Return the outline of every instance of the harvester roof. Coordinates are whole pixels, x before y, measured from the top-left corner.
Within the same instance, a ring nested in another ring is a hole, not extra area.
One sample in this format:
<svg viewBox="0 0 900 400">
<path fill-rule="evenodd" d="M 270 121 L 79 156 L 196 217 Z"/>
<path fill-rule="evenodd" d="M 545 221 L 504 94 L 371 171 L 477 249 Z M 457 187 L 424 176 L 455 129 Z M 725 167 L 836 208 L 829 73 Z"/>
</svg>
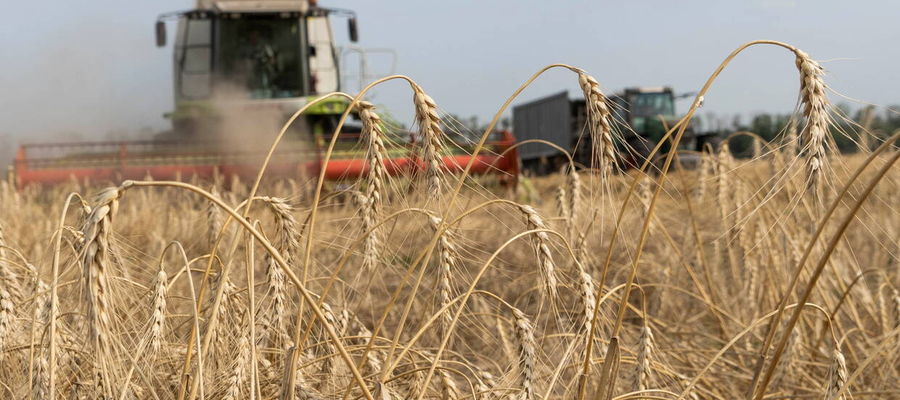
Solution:
<svg viewBox="0 0 900 400">
<path fill-rule="evenodd" d="M 311 4 L 315 6 L 315 1 L 303 0 L 197 0 L 196 8 L 202 10 L 206 10 L 222 12 L 305 12 L 309 9 Z"/>
</svg>

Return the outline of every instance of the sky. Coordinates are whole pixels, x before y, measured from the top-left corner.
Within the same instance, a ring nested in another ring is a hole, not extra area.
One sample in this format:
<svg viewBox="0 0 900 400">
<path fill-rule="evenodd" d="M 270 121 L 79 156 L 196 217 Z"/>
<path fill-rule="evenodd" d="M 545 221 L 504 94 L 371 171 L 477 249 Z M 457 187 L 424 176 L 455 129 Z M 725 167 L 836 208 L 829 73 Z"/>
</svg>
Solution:
<svg viewBox="0 0 900 400">
<path fill-rule="evenodd" d="M 900 81 L 896 72 L 900 63 L 899 1 L 891 0 L 853 2 L 826 0 L 559 1 L 505 0 L 427 1 L 361 1 L 321 0 L 319 5 L 356 10 L 359 18 L 360 47 L 392 49 L 397 55 L 396 71 L 375 59 L 374 72 L 406 74 L 416 80 L 445 112 L 488 119 L 520 84 L 543 65 L 563 62 L 589 70 L 609 95 L 627 86 L 671 86 L 679 93 L 697 91 L 723 58 L 741 43 L 756 39 L 772 39 L 792 43 L 822 62 L 827 72 L 826 83 L 839 94 L 831 94 L 833 102 L 848 101 L 841 96 L 881 105 L 900 103 Z M 172 109 L 172 48 L 155 48 L 153 25 L 158 14 L 193 7 L 192 0 L 97 0 L 78 2 L 56 0 L 49 2 L 14 1 L 0 29 L 0 151 L 22 141 L 103 139 L 142 131 L 159 131 L 168 128 L 162 114 Z M 741 54 L 724 73 L 705 99 L 704 111 L 723 115 L 790 111 L 796 106 L 798 81 L 793 55 L 780 48 L 758 47 Z M 408 125 L 412 120 L 411 93 L 396 81 L 374 91 L 371 99 Z M 539 79 L 520 96 L 521 102 L 568 89 L 572 97 L 580 94 L 574 74 L 554 70 Z M 347 45 L 344 19 L 334 21 L 339 45 Z M 688 105 L 687 101 L 677 104 L 683 111 Z"/>
</svg>

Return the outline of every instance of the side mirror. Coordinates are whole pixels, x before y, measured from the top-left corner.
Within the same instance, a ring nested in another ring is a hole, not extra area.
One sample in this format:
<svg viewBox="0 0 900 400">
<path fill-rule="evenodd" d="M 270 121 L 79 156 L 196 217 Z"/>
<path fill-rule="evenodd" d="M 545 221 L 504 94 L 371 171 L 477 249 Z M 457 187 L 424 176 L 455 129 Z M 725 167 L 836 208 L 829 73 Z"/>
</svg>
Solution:
<svg viewBox="0 0 900 400">
<path fill-rule="evenodd" d="M 157 47 L 164 47 L 166 44 L 167 35 L 166 34 L 166 27 L 164 22 L 160 20 L 156 22 L 155 26 L 156 42 Z"/>
<path fill-rule="evenodd" d="M 358 32 L 357 21 L 356 17 L 352 17 L 348 19 L 348 21 L 349 37 L 350 41 L 354 43 L 358 41 Z"/>
</svg>

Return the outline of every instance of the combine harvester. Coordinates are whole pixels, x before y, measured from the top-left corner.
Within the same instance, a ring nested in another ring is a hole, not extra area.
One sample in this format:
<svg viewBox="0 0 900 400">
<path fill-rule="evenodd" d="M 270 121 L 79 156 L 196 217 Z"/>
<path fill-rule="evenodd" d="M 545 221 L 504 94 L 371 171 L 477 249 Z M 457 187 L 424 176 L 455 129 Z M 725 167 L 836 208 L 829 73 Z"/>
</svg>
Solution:
<svg viewBox="0 0 900 400">
<path fill-rule="evenodd" d="M 341 86 L 341 70 L 329 17 L 347 17 L 350 41 L 357 42 L 357 19 L 353 11 L 319 7 L 314 0 L 197 0 L 196 9 L 162 14 L 156 24 L 156 43 L 161 47 L 166 45 L 166 20 L 177 20 L 174 50 L 174 86 L 175 110 L 166 114 L 173 128 L 146 141 L 25 144 L 19 148 L 9 176 L 19 188 L 33 184 L 55 184 L 73 180 L 99 182 L 151 178 L 163 180 L 197 177 L 208 180 L 220 176 L 255 177 L 267 152 L 282 124 L 297 110 L 322 94 L 338 91 Z M 332 159 L 326 164 L 323 157 L 341 116 L 350 104 L 347 100 L 336 98 L 317 104 L 294 122 L 270 163 L 265 175 L 283 178 L 324 175 L 327 180 L 353 179 L 366 173 L 365 149 L 360 140 L 360 126 L 349 123 L 342 129 Z M 510 132 L 494 132 L 486 147 L 479 155 L 471 156 L 472 142 L 460 139 L 442 159 L 447 171 L 459 171 L 476 156 L 471 174 L 499 174 L 503 182 L 514 183 L 518 172 L 518 157 L 515 150 L 504 152 L 516 143 Z M 425 167 L 418 157 L 417 136 L 411 133 L 392 136 L 386 168 L 393 175 L 410 174 Z"/>
</svg>

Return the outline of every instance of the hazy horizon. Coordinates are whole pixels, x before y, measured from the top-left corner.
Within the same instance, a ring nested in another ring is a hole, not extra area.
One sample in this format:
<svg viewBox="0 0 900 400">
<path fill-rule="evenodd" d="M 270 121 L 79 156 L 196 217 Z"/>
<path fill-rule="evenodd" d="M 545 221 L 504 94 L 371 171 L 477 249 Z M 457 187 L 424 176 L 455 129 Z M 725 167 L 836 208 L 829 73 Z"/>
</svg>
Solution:
<svg viewBox="0 0 900 400">
<path fill-rule="evenodd" d="M 499 1 L 419 2 L 363 2 L 323 0 L 321 6 L 354 9 L 359 17 L 361 47 L 393 49 L 398 54 L 397 72 L 417 80 L 445 112 L 487 119 L 528 76 L 546 64 L 561 62 L 585 68 L 600 81 L 603 90 L 611 93 L 627 86 L 672 86 L 678 93 L 696 91 L 725 56 L 741 43 L 756 39 L 772 39 L 792 43 L 822 62 L 828 72 L 826 83 L 845 96 L 885 106 L 900 101 L 900 82 L 892 71 L 900 59 L 891 44 L 900 41 L 900 32 L 893 20 L 900 12 L 900 3 L 885 1 L 854 7 L 838 1 L 753 1 L 736 4 L 713 1 L 684 3 L 626 2 L 606 6 L 598 2 Z M 110 134 L 165 129 L 167 125 L 161 114 L 173 108 L 171 77 L 172 44 L 162 49 L 154 47 L 153 24 L 158 13 L 190 8 L 192 1 L 120 2 L 105 0 L 93 2 L 59 2 L 50 7 L 43 3 L 15 2 L 9 15 L 18 16 L 0 26 L 0 43 L 4 56 L 0 68 L 0 145 L 12 146 L 22 140 L 108 138 Z M 796 105 L 798 81 L 793 56 L 781 49 L 762 47 L 745 52 L 726 70 L 705 100 L 704 111 L 724 114 L 791 111 Z M 373 92 L 373 99 L 406 124 L 412 121 L 411 94 L 406 86 L 395 82 Z M 579 95 L 573 74 L 559 71 L 547 74 L 523 93 L 520 102 L 568 89 L 572 96 Z M 347 44 L 344 20 L 336 19 L 334 29 L 341 45 Z M 833 102 L 848 101 L 832 94 Z"/>
</svg>

